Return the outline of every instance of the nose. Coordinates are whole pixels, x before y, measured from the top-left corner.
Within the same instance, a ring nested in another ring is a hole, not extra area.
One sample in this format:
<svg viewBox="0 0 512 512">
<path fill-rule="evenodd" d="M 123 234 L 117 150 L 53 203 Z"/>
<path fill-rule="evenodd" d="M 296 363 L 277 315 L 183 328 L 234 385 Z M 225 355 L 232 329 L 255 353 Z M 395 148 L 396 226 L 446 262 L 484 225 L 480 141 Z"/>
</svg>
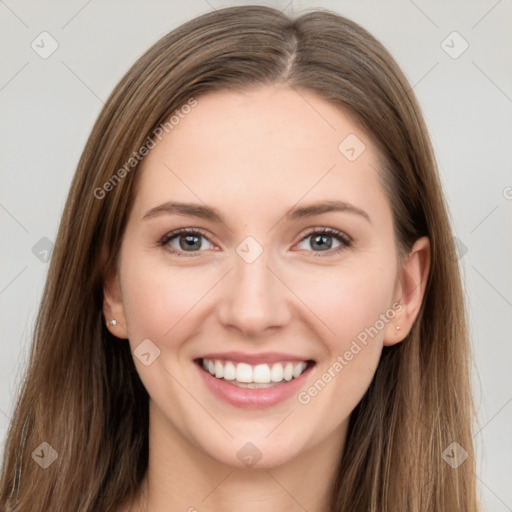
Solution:
<svg viewBox="0 0 512 512">
<path fill-rule="evenodd" d="M 235 251 L 233 257 L 233 268 L 226 278 L 221 291 L 222 295 L 218 309 L 218 317 L 225 328 L 235 329 L 249 337 L 260 337 L 270 333 L 287 324 L 291 318 L 289 300 L 291 293 L 276 271 L 269 255 L 270 251 L 264 250 L 254 261 L 246 260 Z"/>
</svg>

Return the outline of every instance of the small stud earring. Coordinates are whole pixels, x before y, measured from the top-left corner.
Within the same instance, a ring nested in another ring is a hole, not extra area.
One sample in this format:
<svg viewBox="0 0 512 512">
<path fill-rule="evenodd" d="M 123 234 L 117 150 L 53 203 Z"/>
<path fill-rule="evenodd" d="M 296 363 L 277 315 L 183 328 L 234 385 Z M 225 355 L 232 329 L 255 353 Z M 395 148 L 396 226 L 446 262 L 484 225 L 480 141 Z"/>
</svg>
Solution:
<svg viewBox="0 0 512 512">
<path fill-rule="evenodd" d="M 396 326 L 396 330 L 399 330 L 400 328 L 400 326 Z"/>
<path fill-rule="evenodd" d="M 117 323 L 118 322 L 114 319 L 113 319 L 109 321 L 109 325 L 112 327 L 116 327 Z"/>
</svg>

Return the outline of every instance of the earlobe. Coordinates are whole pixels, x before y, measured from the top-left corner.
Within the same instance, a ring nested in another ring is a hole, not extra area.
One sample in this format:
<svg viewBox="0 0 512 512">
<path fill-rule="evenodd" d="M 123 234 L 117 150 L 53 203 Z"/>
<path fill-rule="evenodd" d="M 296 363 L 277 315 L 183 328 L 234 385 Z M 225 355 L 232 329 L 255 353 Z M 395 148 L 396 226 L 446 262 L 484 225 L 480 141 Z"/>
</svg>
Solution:
<svg viewBox="0 0 512 512">
<path fill-rule="evenodd" d="M 384 346 L 391 346 L 404 340 L 409 333 L 420 311 L 423 300 L 429 274 L 431 257 L 430 250 L 430 243 L 428 237 L 425 236 L 418 239 L 414 244 L 408 256 L 404 262 L 399 272 L 398 279 L 397 294 L 395 299 L 401 306 L 394 319 L 387 327 L 384 338 Z"/>
<path fill-rule="evenodd" d="M 115 337 L 122 339 L 128 339 L 128 335 L 125 318 L 124 309 L 118 275 L 112 268 L 107 274 L 104 281 L 103 292 L 103 311 L 107 328 Z"/>
</svg>

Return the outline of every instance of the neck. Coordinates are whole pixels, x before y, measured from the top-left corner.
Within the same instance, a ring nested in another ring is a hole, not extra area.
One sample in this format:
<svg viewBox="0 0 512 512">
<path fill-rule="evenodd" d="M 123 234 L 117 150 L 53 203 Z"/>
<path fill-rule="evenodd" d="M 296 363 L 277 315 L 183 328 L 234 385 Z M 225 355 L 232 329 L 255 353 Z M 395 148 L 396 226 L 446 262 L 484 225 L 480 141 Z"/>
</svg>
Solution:
<svg viewBox="0 0 512 512">
<path fill-rule="evenodd" d="M 348 421 L 344 422 L 341 427 L 308 451 L 304 451 L 281 465 L 264 468 L 244 468 L 229 466 L 214 459 L 181 435 L 164 419 L 153 403 L 150 408 L 149 462 L 148 469 L 135 503 L 129 508 L 122 508 L 134 512 L 162 512 L 172 510 L 187 512 L 239 512 L 255 512 L 264 510 L 279 510 L 285 512 L 328 512 L 331 489 L 342 452 Z"/>
</svg>

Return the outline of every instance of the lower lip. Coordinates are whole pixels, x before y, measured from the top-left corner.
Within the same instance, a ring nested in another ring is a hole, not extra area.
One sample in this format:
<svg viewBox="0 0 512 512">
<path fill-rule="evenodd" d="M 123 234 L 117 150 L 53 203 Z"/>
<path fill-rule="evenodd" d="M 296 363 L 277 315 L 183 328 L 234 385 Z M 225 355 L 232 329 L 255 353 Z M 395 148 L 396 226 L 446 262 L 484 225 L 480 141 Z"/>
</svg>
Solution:
<svg viewBox="0 0 512 512">
<path fill-rule="evenodd" d="M 254 389 L 246 388 L 242 388 L 232 384 L 225 380 L 216 378 L 202 368 L 201 363 L 194 362 L 207 386 L 215 395 L 228 403 L 237 407 L 251 409 L 262 409 L 276 405 L 286 400 L 299 392 L 315 365 L 308 366 L 304 372 L 297 378 L 276 385 L 270 388 Z"/>
</svg>

